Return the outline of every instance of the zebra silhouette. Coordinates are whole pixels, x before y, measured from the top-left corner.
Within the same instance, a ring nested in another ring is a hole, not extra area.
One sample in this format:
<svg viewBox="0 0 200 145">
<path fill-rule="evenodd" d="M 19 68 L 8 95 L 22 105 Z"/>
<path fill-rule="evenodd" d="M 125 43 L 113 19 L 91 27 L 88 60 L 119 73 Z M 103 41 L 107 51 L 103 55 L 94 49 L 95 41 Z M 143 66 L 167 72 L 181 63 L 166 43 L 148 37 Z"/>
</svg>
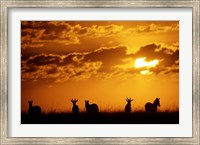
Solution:
<svg viewBox="0 0 200 145">
<path fill-rule="evenodd" d="M 78 102 L 78 100 L 76 99 L 72 99 L 71 102 L 73 103 L 72 112 L 75 114 L 79 114 L 79 108 L 77 104 L 76 106 L 76 102 Z"/>
<path fill-rule="evenodd" d="M 29 107 L 28 114 L 32 116 L 39 116 L 41 113 L 41 107 L 39 106 L 35 106 L 31 105 L 33 104 L 33 101 L 28 101 L 29 105 Z"/>
<path fill-rule="evenodd" d="M 89 104 L 89 100 L 85 100 L 85 105 L 86 111 L 89 115 L 90 114 L 94 115 L 98 113 L 99 111 L 97 104 Z"/>
<path fill-rule="evenodd" d="M 151 103 L 149 102 L 145 104 L 145 108 L 146 112 L 156 112 L 157 110 L 157 106 L 161 107 L 160 106 L 160 98 L 156 98 L 154 101 L 154 103 Z"/>
<path fill-rule="evenodd" d="M 128 98 L 126 99 L 127 103 L 125 107 L 125 111 L 126 113 L 130 113 L 131 111 L 131 103 L 133 100 L 134 99 Z"/>
</svg>

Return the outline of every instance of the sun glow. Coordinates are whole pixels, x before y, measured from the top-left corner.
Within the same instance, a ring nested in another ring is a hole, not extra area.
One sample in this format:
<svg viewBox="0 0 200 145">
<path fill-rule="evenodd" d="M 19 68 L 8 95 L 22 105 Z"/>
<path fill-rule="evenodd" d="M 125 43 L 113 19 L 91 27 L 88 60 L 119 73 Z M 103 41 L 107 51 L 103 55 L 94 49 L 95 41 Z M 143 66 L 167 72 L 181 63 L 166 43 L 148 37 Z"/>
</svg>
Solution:
<svg viewBox="0 0 200 145">
<path fill-rule="evenodd" d="M 144 75 L 149 75 L 153 73 L 152 71 L 148 70 L 144 70 L 139 72 Z"/>
<path fill-rule="evenodd" d="M 148 62 L 144 60 L 146 60 L 146 57 L 142 57 L 144 58 L 139 58 L 135 60 L 135 68 L 139 68 L 144 67 L 150 68 L 154 67 L 158 64 L 158 60 L 156 59 Z"/>
<path fill-rule="evenodd" d="M 141 57 L 143 58 L 139 58 L 135 60 L 135 68 L 148 68 L 139 72 L 143 75 L 149 75 L 153 73 L 153 72 L 148 69 L 154 67 L 159 64 L 158 63 L 159 61 L 157 59 L 153 60 L 147 62 L 146 59 L 146 57 Z"/>
</svg>

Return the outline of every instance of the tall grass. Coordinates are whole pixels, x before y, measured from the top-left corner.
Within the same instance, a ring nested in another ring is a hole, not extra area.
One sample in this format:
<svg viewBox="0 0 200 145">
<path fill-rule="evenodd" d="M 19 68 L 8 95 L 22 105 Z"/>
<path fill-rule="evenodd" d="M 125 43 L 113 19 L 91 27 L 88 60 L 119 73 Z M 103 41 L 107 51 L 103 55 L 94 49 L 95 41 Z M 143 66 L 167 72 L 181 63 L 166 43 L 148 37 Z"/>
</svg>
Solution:
<svg viewBox="0 0 200 145">
<path fill-rule="evenodd" d="M 149 113 L 145 112 L 142 110 L 135 110 L 135 111 L 130 113 L 130 114 L 126 113 L 122 110 L 114 110 L 113 112 L 109 112 L 109 110 L 104 110 L 93 116 L 92 115 L 88 115 L 86 112 L 82 112 L 78 115 L 76 115 L 70 112 L 60 112 L 53 110 L 50 112 L 44 112 L 38 117 L 31 116 L 27 113 L 22 113 L 21 116 L 21 123 L 24 124 L 178 124 L 179 122 L 179 112 L 177 111 L 166 110 L 157 112 L 155 113 Z"/>
</svg>

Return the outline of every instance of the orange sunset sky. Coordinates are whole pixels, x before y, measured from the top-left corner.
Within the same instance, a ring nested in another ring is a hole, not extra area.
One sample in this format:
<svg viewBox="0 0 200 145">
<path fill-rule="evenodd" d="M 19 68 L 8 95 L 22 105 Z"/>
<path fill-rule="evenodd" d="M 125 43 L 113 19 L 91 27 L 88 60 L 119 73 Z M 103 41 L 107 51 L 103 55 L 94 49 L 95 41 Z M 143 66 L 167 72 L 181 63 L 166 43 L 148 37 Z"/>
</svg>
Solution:
<svg viewBox="0 0 200 145">
<path fill-rule="evenodd" d="M 28 112 L 28 100 L 33 100 L 33 105 L 39 105 L 44 112 L 54 111 L 61 112 L 70 112 L 72 107 L 71 99 L 78 99 L 77 104 L 81 111 L 85 111 L 85 100 L 90 100 L 90 103 L 94 103 L 98 104 L 100 111 L 123 111 L 126 104 L 126 97 L 133 97 L 132 106 L 132 111 L 143 110 L 146 102 L 153 102 L 156 97 L 160 98 L 160 111 L 171 110 L 177 110 L 179 107 L 179 21 L 21 21 L 21 102 L 22 112 Z"/>
</svg>

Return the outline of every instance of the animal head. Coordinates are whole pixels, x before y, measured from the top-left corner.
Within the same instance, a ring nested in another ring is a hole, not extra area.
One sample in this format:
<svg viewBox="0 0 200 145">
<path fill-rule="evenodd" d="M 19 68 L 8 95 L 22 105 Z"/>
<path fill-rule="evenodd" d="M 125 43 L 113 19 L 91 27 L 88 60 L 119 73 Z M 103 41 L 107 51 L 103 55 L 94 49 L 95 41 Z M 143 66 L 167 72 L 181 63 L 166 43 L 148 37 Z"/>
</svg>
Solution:
<svg viewBox="0 0 200 145">
<path fill-rule="evenodd" d="M 154 104 L 160 107 L 160 98 L 156 98 L 154 102 Z"/>
<path fill-rule="evenodd" d="M 71 102 L 75 105 L 77 101 L 78 103 L 78 100 L 76 99 L 72 99 Z"/>
<path fill-rule="evenodd" d="M 33 101 L 28 101 L 29 105 L 32 105 Z"/>
<path fill-rule="evenodd" d="M 89 100 L 85 100 L 85 104 L 89 104 Z"/>
<path fill-rule="evenodd" d="M 129 103 L 130 104 L 133 100 L 134 99 L 128 98 L 126 99 L 127 103 Z"/>
</svg>

